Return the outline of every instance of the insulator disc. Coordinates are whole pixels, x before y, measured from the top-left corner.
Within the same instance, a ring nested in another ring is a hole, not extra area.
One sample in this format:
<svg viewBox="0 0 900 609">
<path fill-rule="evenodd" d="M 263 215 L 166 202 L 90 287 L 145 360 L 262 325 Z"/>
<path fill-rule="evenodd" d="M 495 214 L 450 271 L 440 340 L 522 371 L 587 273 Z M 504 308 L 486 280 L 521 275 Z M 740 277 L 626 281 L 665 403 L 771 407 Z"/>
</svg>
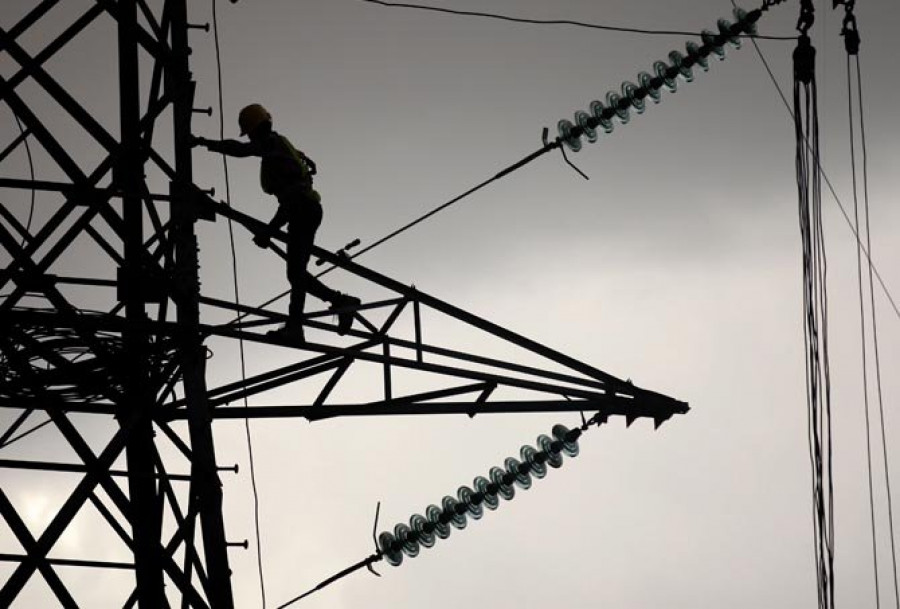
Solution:
<svg viewBox="0 0 900 609">
<path fill-rule="evenodd" d="M 570 430 L 565 426 L 561 424 L 553 425 L 552 434 L 555 439 L 563 442 L 563 452 L 570 457 L 576 457 L 579 453 L 579 446 L 577 440 L 567 441 L 566 437 Z"/>
<path fill-rule="evenodd" d="M 560 138 L 567 147 L 574 152 L 580 151 L 582 145 L 579 137 L 575 137 L 572 133 L 572 131 L 575 126 L 572 122 L 566 119 L 563 119 L 558 122 L 558 133 Z"/>
<path fill-rule="evenodd" d="M 499 504 L 499 500 L 497 494 L 492 494 L 488 492 L 488 488 L 490 481 L 486 478 L 482 476 L 477 476 L 472 483 L 475 490 L 483 495 L 483 506 L 488 508 L 490 510 L 495 510 Z"/>
<path fill-rule="evenodd" d="M 460 502 L 466 506 L 468 515 L 475 520 L 480 519 L 483 515 L 483 505 L 479 503 L 478 505 L 474 504 L 472 500 L 474 493 L 471 488 L 462 485 L 457 492 L 457 496 Z"/>
<path fill-rule="evenodd" d="M 739 36 L 731 34 L 732 23 L 725 19 L 718 19 L 717 24 L 719 31 L 722 35 L 727 37 L 727 42 L 737 49 L 741 48 L 741 40 Z"/>
<path fill-rule="evenodd" d="M 686 82 L 693 82 L 694 77 L 692 68 L 684 64 L 684 57 L 679 51 L 671 51 L 668 56 L 672 66 L 678 69 L 681 76 Z"/>
<path fill-rule="evenodd" d="M 426 509 L 425 515 L 428 520 L 435 527 L 434 532 L 438 538 L 445 539 L 449 537 L 451 532 L 451 528 L 449 524 L 441 522 L 442 509 L 434 504 L 430 504 Z"/>
<path fill-rule="evenodd" d="M 445 514 L 451 517 L 450 522 L 454 527 L 461 530 L 465 528 L 467 524 L 467 519 L 465 513 L 460 513 L 456 511 L 456 508 L 459 503 L 457 499 L 448 495 L 443 498 L 442 505 Z"/>
<path fill-rule="evenodd" d="M 622 91 L 622 96 L 630 100 L 631 105 L 638 114 L 642 114 L 644 111 L 646 106 L 645 99 L 638 99 L 635 94 L 638 90 L 638 86 L 629 81 L 623 82 L 621 87 Z"/>
<path fill-rule="evenodd" d="M 523 473 L 518 470 L 521 462 L 513 457 L 509 457 L 505 459 L 504 464 L 507 472 L 515 476 L 515 484 L 521 489 L 526 490 L 530 488 L 532 484 L 531 475 L 527 472 Z"/>
<path fill-rule="evenodd" d="M 577 125 L 583 129 L 585 137 L 587 138 L 590 143 L 596 143 L 598 136 L 596 129 L 590 125 L 591 115 L 581 109 L 575 113 L 575 120 Z"/>
<path fill-rule="evenodd" d="M 640 72 L 637 77 L 639 85 L 647 91 L 649 96 L 655 103 L 659 103 L 662 96 L 658 87 L 653 87 L 651 83 L 653 77 L 647 72 Z"/>
<path fill-rule="evenodd" d="M 613 131 L 614 127 L 613 121 L 603 116 L 603 112 L 605 108 L 602 102 L 598 100 L 593 100 L 589 106 L 590 114 L 598 120 L 599 124 L 604 130 L 605 133 L 610 133 Z"/>
<path fill-rule="evenodd" d="M 704 29 L 701 33 L 701 38 L 703 43 L 720 61 L 725 59 L 725 51 L 724 46 L 716 44 L 716 34 L 710 31 Z"/>
<path fill-rule="evenodd" d="M 709 63 L 707 57 L 702 56 L 699 45 L 692 41 L 687 41 L 686 46 L 687 54 L 694 59 L 695 65 L 699 65 L 704 71 L 709 71 Z"/>
<path fill-rule="evenodd" d="M 658 77 L 662 79 L 665 86 L 669 91 L 673 93 L 677 91 L 677 82 L 675 79 L 668 76 L 668 72 L 669 66 L 663 61 L 661 60 L 654 62 L 653 67 L 654 71 Z"/>
<path fill-rule="evenodd" d="M 611 91 L 607 93 L 606 98 L 607 107 L 614 109 L 618 118 L 623 125 L 628 123 L 630 118 L 630 110 L 627 108 L 621 108 L 619 104 L 621 97 L 618 93 Z"/>
<path fill-rule="evenodd" d="M 547 468 L 545 463 L 539 463 L 535 461 L 535 456 L 539 453 L 536 449 L 528 445 L 523 445 L 520 450 L 520 456 L 523 462 L 528 464 L 532 475 L 537 478 L 540 479 L 546 476 Z"/>
<path fill-rule="evenodd" d="M 733 14 L 737 22 L 739 22 L 742 26 L 745 33 L 752 35 L 756 35 L 758 31 L 755 22 L 751 23 L 748 19 L 748 12 L 739 7 L 733 9 Z"/>
<path fill-rule="evenodd" d="M 386 531 L 380 534 L 378 538 L 378 547 L 388 563 L 393 566 L 399 566 L 403 560 L 403 554 L 399 549 L 393 550 L 391 546 L 396 542 L 394 535 Z"/>
<path fill-rule="evenodd" d="M 506 474 L 504 470 L 495 466 L 490 469 L 489 475 L 491 482 L 498 486 L 498 495 L 506 500 L 510 500 L 514 498 L 515 494 L 515 487 L 511 484 L 507 484 L 502 480 Z"/>
<path fill-rule="evenodd" d="M 411 539 L 410 536 L 411 531 L 410 527 L 403 523 L 398 523 L 394 529 L 394 535 L 398 542 L 400 542 L 402 551 L 410 558 L 416 557 L 419 553 L 420 548 L 418 541 Z"/>
<path fill-rule="evenodd" d="M 548 458 L 547 463 L 554 468 L 558 468 L 562 466 L 563 462 L 563 456 L 559 453 L 553 453 L 551 446 L 553 441 L 549 436 L 542 434 L 537 437 L 537 444 L 539 448 L 547 454 Z"/>
<path fill-rule="evenodd" d="M 429 521 L 423 516 L 419 514 L 414 514 L 410 519 L 410 528 L 418 533 L 419 537 L 418 541 L 423 547 L 428 548 L 434 546 L 436 540 L 434 531 L 430 532 L 426 532 L 425 528 Z"/>
</svg>

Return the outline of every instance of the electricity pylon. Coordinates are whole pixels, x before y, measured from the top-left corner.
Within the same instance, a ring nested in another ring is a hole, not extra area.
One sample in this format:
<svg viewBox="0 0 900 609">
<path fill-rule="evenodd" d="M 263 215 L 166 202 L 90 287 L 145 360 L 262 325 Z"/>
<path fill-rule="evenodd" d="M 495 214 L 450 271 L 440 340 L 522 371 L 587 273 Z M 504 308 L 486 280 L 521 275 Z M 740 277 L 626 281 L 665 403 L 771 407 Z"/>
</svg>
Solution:
<svg viewBox="0 0 900 609">
<path fill-rule="evenodd" d="M 372 416 L 451 413 L 591 411 L 603 416 L 650 417 L 658 424 L 687 409 L 687 404 L 640 388 L 335 254 L 316 248 L 314 255 L 371 284 L 370 292 L 383 295 L 356 310 L 354 329 L 342 339 L 325 311 L 306 315 L 309 342 L 293 346 L 265 333 L 285 317 L 271 308 L 241 306 L 200 292 L 196 223 L 225 217 L 253 231 L 259 222 L 211 198 L 194 183 L 190 146 L 195 85 L 189 67 L 188 22 L 187 1 L 98 0 L 38 52 L 28 52 L 22 42 L 41 21 L 55 17 L 57 1 L 43 0 L 11 28 L 0 27 L 0 52 L 18 71 L 0 79 L 0 96 L 25 129 L 0 154 L 0 162 L 30 141 L 52 162 L 55 181 L 0 176 L 0 187 L 5 193 L 40 191 L 45 213 L 30 227 L 12 205 L 0 204 L 0 245 L 8 262 L 0 274 L 0 468 L 32 471 L 36 484 L 59 471 L 75 480 L 74 488 L 43 530 L 33 532 L 16 503 L 0 487 L 0 509 L 7 527 L 0 559 L 15 566 L 0 588 L 0 606 L 13 606 L 30 580 L 39 573 L 61 606 L 79 607 L 78 599 L 59 575 L 59 568 L 134 570 L 134 587 L 122 606 L 233 608 L 227 537 L 222 517 L 222 490 L 211 422 L 223 418 Z M 118 57 L 118 99 L 115 126 L 96 117 L 57 80 L 45 65 L 79 36 L 116 34 L 110 53 Z M 207 340 L 254 342 L 291 357 L 291 362 L 211 387 L 207 383 Z M 56 554 L 59 540 L 82 511 L 96 511 L 133 560 L 116 562 Z M 503 360 L 427 342 L 428 327 L 443 317 L 506 346 Z M 376 398 L 341 402 L 332 398 L 357 368 L 374 366 L 380 371 Z M 18 457 L 43 425 L 53 430 L 77 462 Z M 236 407 L 230 403 L 290 385 L 315 396 L 306 403 Z M 65 146 L 55 124 L 64 115 L 90 143 L 81 154 Z M 30 91 L 38 91 L 43 103 L 31 103 Z"/>
</svg>

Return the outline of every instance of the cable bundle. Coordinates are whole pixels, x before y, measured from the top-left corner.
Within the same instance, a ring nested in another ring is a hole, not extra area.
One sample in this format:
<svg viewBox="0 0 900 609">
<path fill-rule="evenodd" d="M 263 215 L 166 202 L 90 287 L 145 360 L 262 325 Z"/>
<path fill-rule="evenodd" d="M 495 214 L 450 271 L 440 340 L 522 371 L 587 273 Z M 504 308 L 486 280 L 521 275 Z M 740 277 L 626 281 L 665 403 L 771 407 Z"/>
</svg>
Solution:
<svg viewBox="0 0 900 609">
<path fill-rule="evenodd" d="M 560 120 L 557 125 L 560 140 L 571 150 L 577 152 L 582 148 L 581 138 L 583 134 L 591 144 L 598 140 L 598 126 L 607 134 L 614 130 L 614 118 L 623 124 L 629 123 L 631 108 L 640 115 L 645 109 L 648 96 L 654 103 L 659 103 L 663 87 L 674 93 L 677 89 L 679 77 L 689 83 L 694 79 L 694 66 L 699 66 L 704 71 L 708 71 L 710 54 L 720 60 L 725 60 L 725 45 L 730 44 L 736 48 L 741 46 L 740 35 L 745 34 L 756 35 L 756 24 L 766 7 L 749 12 L 737 7 L 733 12 L 736 22 L 732 23 L 724 18 L 717 21 L 718 34 L 704 29 L 701 35 L 702 46 L 692 41 L 685 43 L 686 55 L 674 49 L 668 54 L 669 64 L 661 60 L 654 62 L 651 72 L 638 73 L 637 82 L 624 81 L 619 91 L 611 91 L 606 94 L 605 101 L 596 100 L 590 103 L 589 111 L 577 111 L 573 122 L 567 119 Z"/>
<path fill-rule="evenodd" d="M 454 528 L 462 530 L 466 527 L 468 517 L 477 520 L 483 516 L 485 507 L 490 510 L 498 509 L 500 499 L 509 500 L 514 499 L 516 486 L 525 491 L 532 486 L 532 476 L 539 479 L 545 477 L 549 466 L 556 469 L 563 465 L 563 454 L 573 458 L 579 454 L 578 440 L 584 429 L 569 430 L 562 424 L 553 425 L 550 437 L 544 434 L 539 435 L 536 442 L 538 449 L 527 444 L 520 449 L 520 459 L 509 457 L 505 460 L 502 467 L 492 467 L 487 477 L 479 476 L 474 479 L 472 487 L 463 486 L 458 489 L 456 497 L 446 495 L 439 506 L 432 504 L 425 509 L 425 516 L 414 514 L 408 524 L 400 523 L 394 527 L 393 532 L 385 531 L 378 536 L 378 549 L 390 565 L 398 566 L 402 563 L 404 555 L 412 559 L 418 555 L 421 547 L 432 548 L 437 539 L 447 539 Z"/>
</svg>

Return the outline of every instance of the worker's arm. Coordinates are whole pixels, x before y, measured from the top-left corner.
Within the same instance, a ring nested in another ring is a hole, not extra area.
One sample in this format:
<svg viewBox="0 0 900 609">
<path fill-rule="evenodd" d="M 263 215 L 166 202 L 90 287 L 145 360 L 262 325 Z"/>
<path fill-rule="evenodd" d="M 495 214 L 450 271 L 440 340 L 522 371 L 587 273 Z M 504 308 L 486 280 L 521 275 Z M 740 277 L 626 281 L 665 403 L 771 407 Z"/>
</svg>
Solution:
<svg viewBox="0 0 900 609">
<path fill-rule="evenodd" d="M 275 232 L 285 225 L 288 221 L 288 215 L 284 206 L 279 204 L 276 212 L 272 219 L 267 223 L 268 231 L 264 232 L 259 232 L 253 237 L 253 242 L 260 247 L 265 248 L 269 247 L 271 233 Z"/>
<path fill-rule="evenodd" d="M 229 156 L 238 157 L 261 156 L 263 155 L 261 147 L 252 141 L 248 142 L 244 142 L 236 140 L 212 140 L 201 137 L 195 137 L 192 141 L 192 146 L 202 146 L 213 152 L 222 153 Z"/>
</svg>

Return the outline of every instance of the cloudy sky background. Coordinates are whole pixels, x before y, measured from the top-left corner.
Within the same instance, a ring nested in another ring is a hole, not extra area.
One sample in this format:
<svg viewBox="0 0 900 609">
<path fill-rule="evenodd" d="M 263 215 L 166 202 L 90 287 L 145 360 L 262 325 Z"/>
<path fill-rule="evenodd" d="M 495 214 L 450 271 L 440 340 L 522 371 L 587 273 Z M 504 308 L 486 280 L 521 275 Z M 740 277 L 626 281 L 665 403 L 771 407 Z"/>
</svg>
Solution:
<svg viewBox="0 0 900 609">
<path fill-rule="evenodd" d="M 637 384 L 690 402 L 692 411 L 654 431 L 648 420 L 626 428 L 620 419 L 584 436 L 581 455 L 496 511 L 396 569 L 381 564 L 382 579 L 359 573 L 304 601 L 305 607 L 536 607 L 562 601 L 573 607 L 809 607 L 816 603 L 804 381 L 800 237 L 797 225 L 793 124 L 752 46 L 746 45 L 627 124 L 570 158 L 592 178 L 585 182 L 554 153 L 359 259 L 361 263 Z M 518 24 L 382 7 L 354 0 L 244 1 L 219 5 L 227 133 L 237 137 L 236 112 L 248 102 L 266 104 L 281 131 L 317 162 L 326 216 L 317 242 L 334 250 L 357 236 L 365 245 L 540 147 L 540 133 L 669 54 L 688 39 Z M 282 603 L 372 552 L 370 536 L 375 503 L 382 500 L 381 529 L 400 522 L 496 465 L 557 422 L 577 425 L 577 414 L 257 422 L 252 425 L 260 496 L 263 558 L 269 607 Z M 834 415 L 837 605 L 867 608 L 875 603 L 866 472 L 855 241 L 833 198 L 824 195 L 828 255 Z M 894 59 L 900 10 L 895 2 L 859 2 L 874 255 L 888 288 L 900 291 L 900 215 L 895 200 L 900 184 L 900 95 Z M 727 0 L 654 1 L 453 1 L 454 8 L 652 28 L 697 31 L 732 13 Z M 818 1 L 816 28 L 824 167 L 851 215 L 845 60 L 838 12 Z M 47 66 L 113 133 L 117 133 L 115 35 L 105 18 Z M 215 423 L 218 461 L 241 464 L 240 476 L 224 474 L 228 537 L 253 540 L 252 504 L 242 423 Z M 876 291 L 890 466 L 897 489 L 899 321 L 879 287 Z M 75 479 L 3 471 L 3 487 L 38 535 Z M 237 231 L 242 300 L 260 302 L 286 289 L 281 262 Z M 203 290 L 211 296 L 231 298 L 231 272 L 226 223 L 200 226 Z M 121 607 L 130 582 L 120 575 L 60 569 L 85 607 Z M 95 517 L 85 513 L 54 554 L 128 560 Z M 100 155 L 31 83 L 21 93 L 88 168 Z M 275 208 L 259 191 L 255 161 L 230 161 L 232 203 L 265 220 Z M 882 603 L 893 599 L 880 439 L 873 437 Z M 198 85 L 197 106 L 217 106 L 213 37 L 194 31 L 192 65 Z M 231 552 L 237 607 L 260 607 L 255 553 Z M 74 0 L 56 8 L 22 43 L 34 53 L 90 5 Z M 59 263 L 56 272 L 111 277 L 114 270 L 87 245 Z M 70 459 L 58 436 L 47 427 L 7 455 Z M 239 376 L 236 345 L 211 340 L 210 384 Z M 791 87 L 791 42 L 760 41 L 782 88 Z M 761 33 L 791 35 L 799 4 L 791 1 L 763 16 Z M 197 183 L 225 192 L 220 158 L 199 150 L 195 155 Z M 492 349 L 436 319 L 427 337 L 478 353 Z M 282 350 L 248 348 L 250 373 L 290 360 Z M 344 389 L 346 399 L 378 399 L 381 386 L 377 372 Z M 50 591 L 35 577 L 17 607 L 50 606 Z M 384 295 L 336 272 L 327 282 L 368 299 Z M 16 0 L 0 7 L 0 23 L 8 30 L 32 3 Z M 0 167 L 3 176 L 27 176 L 24 154 L 17 153 Z M 304 403 L 300 387 L 250 403 Z M 26 217 L 28 194 L 4 191 L 4 204 Z M 194 133 L 214 138 L 219 119 L 197 115 Z M 45 220 L 59 199 L 41 194 L 35 221 Z M 59 178 L 50 161 L 37 151 L 38 178 Z M 189 5 L 194 22 L 210 20 L 209 1 Z M 18 133 L 8 109 L 0 141 L 9 142 Z M 110 294 L 84 294 L 85 303 L 108 309 Z M 109 428 L 86 421 L 85 431 L 101 442 Z M 0 65 L 5 78 L 17 69 L 5 54 Z"/>
</svg>

